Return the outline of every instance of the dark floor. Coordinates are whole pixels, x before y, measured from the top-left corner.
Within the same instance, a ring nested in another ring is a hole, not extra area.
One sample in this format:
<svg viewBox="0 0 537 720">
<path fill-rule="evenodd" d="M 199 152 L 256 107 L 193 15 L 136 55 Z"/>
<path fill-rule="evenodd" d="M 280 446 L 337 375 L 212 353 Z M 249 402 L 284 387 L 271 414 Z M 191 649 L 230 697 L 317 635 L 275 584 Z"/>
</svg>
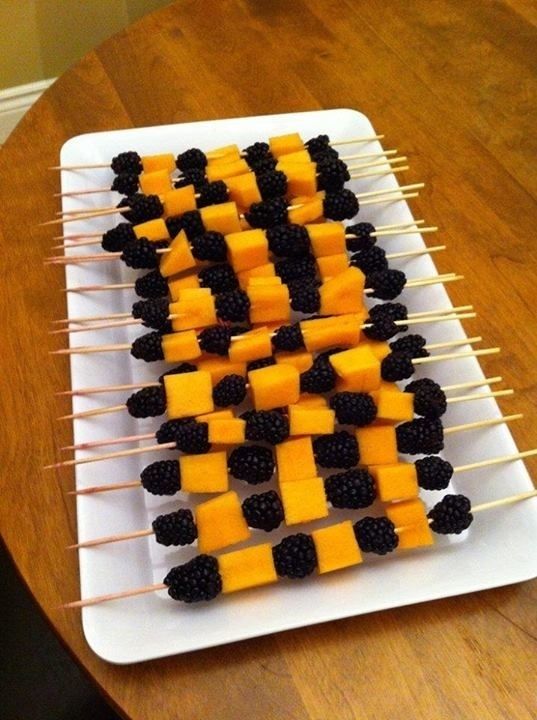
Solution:
<svg viewBox="0 0 537 720">
<path fill-rule="evenodd" d="M 118 716 L 111 710 L 70 658 L 38 611 L 33 600 L 17 576 L 9 556 L 0 541 L 0 716 L 2 720 L 85 720 L 119 720 Z"/>
</svg>

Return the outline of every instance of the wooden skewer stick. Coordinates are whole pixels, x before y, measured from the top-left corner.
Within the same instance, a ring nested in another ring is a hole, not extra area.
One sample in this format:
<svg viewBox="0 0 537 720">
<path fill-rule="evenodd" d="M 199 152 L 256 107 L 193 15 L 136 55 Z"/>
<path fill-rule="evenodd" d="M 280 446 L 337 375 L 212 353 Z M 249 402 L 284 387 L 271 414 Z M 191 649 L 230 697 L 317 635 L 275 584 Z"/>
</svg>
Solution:
<svg viewBox="0 0 537 720">
<path fill-rule="evenodd" d="M 392 167 L 388 170 L 364 172 L 365 173 L 350 173 L 350 179 L 352 180 L 366 178 L 376 176 L 383 176 L 401 173 L 409 170 L 410 166 L 407 165 L 403 166 Z"/>
<path fill-rule="evenodd" d="M 465 389 L 486 386 L 484 385 L 489 385 L 496 384 L 503 381 L 503 377 L 499 376 L 495 376 L 490 378 L 482 378 L 475 380 L 443 386 L 443 391 L 448 392 L 461 389 Z"/>
<path fill-rule="evenodd" d="M 451 397 L 446 400 L 447 404 L 450 404 L 475 400 L 480 399 L 493 398 L 506 396 L 515 394 L 513 389 L 506 389 L 503 390 L 479 394 L 468 394 L 455 397 Z"/>
<path fill-rule="evenodd" d="M 480 350 L 476 350 L 454 354 L 446 354 L 430 356 L 429 357 L 417 358 L 412 359 L 413 365 L 418 365 L 451 359 L 456 359 L 468 357 L 475 357 L 487 355 L 496 354 L 500 352 L 500 347 L 494 347 Z"/>
<path fill-rule="evenodd" d="M 458 432 L 493 426 L 518 420 L 524 418 L 522 413 L 517 414 L 514 414 L 486 420 L 482 420 L 473 422 L 450 427 L 444 429 L 444 436 Z"/>
<path fill-rule="evenodd" d="M 143 383 L 132 383 L 120 385 L 108 386 L 100 386 L 79 390 L 61 391 L 54 394 L 57 396 L 82 396 L 92 394 L 97 394 L 120 391 L 141 389 L 148 387 L 156 387 L 160 386 L 160 382 L 147 382 Z"/>
<path fill-rule="evenodd" d="M 340 156 L 339 159 L 345 162 L 356 159 L 363 159 L 379 157 L 389 157 L 398 154 L 398 149 L 391 149 L 380 152 L 374 153 L 361 153 L 348 155 L 344 156 Z"/>
<path fill-rule="evenodd" d="M 537 455 L 537 449 L 531 449 L 533 450 L 523 451 L 510 455 L 506 455 L 499 457 L 475 462 L 453 468 L 454 473 L 464 472 L 495 465 L 526 458 Z"/>
</svg>

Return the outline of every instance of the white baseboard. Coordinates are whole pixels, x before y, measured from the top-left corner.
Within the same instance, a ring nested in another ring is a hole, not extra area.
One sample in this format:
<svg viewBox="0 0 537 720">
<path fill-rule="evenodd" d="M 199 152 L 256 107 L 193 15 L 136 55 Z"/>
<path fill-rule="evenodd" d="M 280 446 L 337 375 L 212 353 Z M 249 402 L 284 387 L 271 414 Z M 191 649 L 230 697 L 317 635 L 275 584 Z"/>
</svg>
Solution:
<svg viewBox="0 0 537 720">
<path fill-rule="evenodd" d="M 0 145 L 5 140 L 11 131 L 26 112 L 40 96 L 56 79 L 52 78 L 2 90 L 0 90 Z"/>
</svg>

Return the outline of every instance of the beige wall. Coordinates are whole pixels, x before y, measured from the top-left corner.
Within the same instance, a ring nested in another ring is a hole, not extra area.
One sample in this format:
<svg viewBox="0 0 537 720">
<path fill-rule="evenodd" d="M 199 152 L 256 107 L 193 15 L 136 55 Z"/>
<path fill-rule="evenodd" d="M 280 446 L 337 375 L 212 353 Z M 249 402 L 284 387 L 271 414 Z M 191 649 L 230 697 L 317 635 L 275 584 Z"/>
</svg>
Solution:
<svg viewBox="0 0 537 720">
<path fill-rule="evenodd" d="M 103 40 L 150 11 L 168 4 L 170 0 L 0 0 L 0 89 L 14 86 L 60 75 L 70 65 Z"/>
</svg>

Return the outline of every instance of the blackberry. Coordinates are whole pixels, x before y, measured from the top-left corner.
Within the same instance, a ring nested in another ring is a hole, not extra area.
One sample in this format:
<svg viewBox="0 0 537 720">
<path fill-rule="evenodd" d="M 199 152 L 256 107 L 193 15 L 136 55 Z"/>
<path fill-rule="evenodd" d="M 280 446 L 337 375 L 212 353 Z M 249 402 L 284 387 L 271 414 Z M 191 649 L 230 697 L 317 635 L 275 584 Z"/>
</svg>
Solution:
<svg viewBox="0 0 537 720">
<path fill-rule="evenodd" d="M 359 212 L 359 205 L 358 200 L 353 192 L 347 189 L 343 189 L 336 192 L 327 192 L 323 201 L 323 213 L 326 218 L 339 221 L 352 218 Z"/>
<path fill-rule="evenodd" d="M 350 265 L 359 268 L 364 274 L 368 275 L 375 272 L 379 272 L 388 269 L 388 262 L 386 258 L 386 253 L 384 249 L 376 245 L 375 245 L 370 248 L 353 254 L 350 260 Z"/>
<path fill-rule="evenodd" d="M 376 497 L 376 490 L 373 477 L 364 469 L 351 469 L 344 472 L 332 475 L 326 478 L 324 484 L 327 498 L 334 508 L 359 509 L 369 507 L 374 501 Z"/>
<path fill-rule="evenodd" d="M 199 345 L 202 351 L 213 354 L 224 356 L 228 353 L 231 342 L 231 331 L 227 326 L 220 325 L 204 328 L 198 335 Z"/>
<path fill-rule="evenodd" d="M 376 418 L 377 414 L 377 408 L 371 396 L 367 393 L 353 392 L 345 392 L 337 392 L 331 397 L 329 402 L 330 406 L 335 412 L 338 423 L 343 424 L 348 424 L 360 427 L 371 424 Z"/>
<path fill-rule="evenodd" d="M 168 375 L 181 374 L 191 372 L 195 372 L 197 369 L 196 365 L 187 362 L 183 362 L 179 364 L 179 365 L 172 369 L 168 370 L 161 375 L 160 375 L 158 379 L 161 384 L 164 377 Z"/>
<path fill-rule="evenodd" d="M 125 151 L 112 158 L 111 167 L 114 173 L 117 175 L 125 173 L 131 173 L 138 176 L 143 170 L 143 167 L 141 159 L 138 153 L 134 151 Z"/>
<path fill-rule="evenodd" d="M 176 438 L 179 431 L 179 428 L 186 424 L 195 422 L 190 418 L 181 418 L 166 421 L 161 424 L 155 434 L 158 444 L 163 444 L 176 442 Z"/>
<path fill-rule="evenodd" d="M 141 300 L 134 303 L 132 307 L 132 316 L 136 319 L 141 319 L 144 326 L 159 330 L 166 324 L 169 313 L 169 301 L 166 297 L 148 300 Z"/>
<path fill-rule="evenodd" d="M 162 217 L 164 210 L 162 203 L 157 195 L 144 195 L 140 193 L 136 193 L 126 198 L 127 204 L 130 210 L 122 213 L 123 217 L 134 224 L 138 224 L 153 219 Z"/>
<path fill-rule="evenodd" d="M 348 469 L 358 464 L 359 460 L 359 450 L 357 441 L 355 437 L 346 431 L 338 431 L 333 433 L 316 437 L 313 441 L 313 449 L 316 463 L 320 466 L 326 468 L 339 468 Z"/>
<path fill-rule="evenodd" d="M 374 291 L 370 296 L 386 300 L 391 300 L 397 297 L 402 291 L 406 284 L 406 277 L 405 273 L 399 270 L 391 269 L 371 273 L 366 278 L 366 286 Z"/>
<path fill-rule="evenodd" d="M 140 418 L 155 417 L 166 413 L 166 395 L 162 386 L 157 387 L 149 387 L 143 388 L 134 393 L 127 399 L 126 403 L 127 409 L 130 415 L 136 418 Z"/>
<path fill-rule="evenodd" d="M 285 196 L 287 192 L 287 177 L 283 172 L 276 170 L 262 173 L 256 175 L 257 185 L 263 201 L 267 201 Z"/>
<path fill-rule="evenodd" d="M 364 321 L 371 326 L 363 328 L 364 335 L 368 338 L 377 341 L 385 341 L 391 338 L 402 331 L 396 323 L 388 317 L 384 317 L 373 320 L 370 316 Z"/>
<path fill-rule="evenodd" d="M 277 161 L 274 157 L 270 156 L 254 161 L 250 165 L 257 178 L 257 175 L 272 171 L 276 169 Z"/>
<path fill-rule="evenodd" d="M 304 341 L 299 323 L 292 325 L 285 325 L 278 328 L 275 332 L 272 338 L 272 343 L 274 350 L 292 352 L 304 348 Z"/>
<path fill-rule="evenodd" d="M 202 261 L 225 262 L 227 258 L 227 246 L 223 235 L 218 232 L 210 231 L 191 239 L 191 250 L 194 257 L 198 260 Z"/>
<path fill-rule="evenodd" d="M 276 364 L 276 362 L 273 356 L 269 356 L 267 357 L 258 359 L 251 361 L 247 364 L 247 372 L 266 367 Z"/>
<path fill-rule="evenodd" d="M 276 226 L 267 230 L 266 235 L 270 251 L 275 255 L 282 257 L 298 258 L 309 254 L 311 249 L 311 245 L 308 233 L 305 227 L 297 224 L 286 224 Z"/>
<path fill-rule="evenodd" d="M 325 152 L 327 149 L 331 149 L 329 144 L 330 140 L 328 135 L 324 134 L 321 134 L 306 141 L 305 146 L 309 152 L 310 156 Z"/>
<path fill-rule="evenodd" d="M 244 213 L 247 221 L 252 228 L 259 228 L 266 229 L 283 224 L 287 221 L 287 203 L 285 199 L 281 198 L 273 198 L 272 200 L 264 201 L 252 204 L 248 212 Z"/>
<path fill-rule="evenodd" d="M 255 411 L 251 410 L 243 413 L 240 417 L 246 421 L 246 439 L 253 441 L 265 441 L 272 445 L 278 444 L 286 440 L 289 436 L 289 423 L 287 417 L 275 410 L 267 411 Z"/>
<path fill-rule="evenodd" d="M 437 454 L 443 449 L 444 445 L 443 429 L 442 424 L 438 419 L 418 418 L 411 421 L 399 424 L 396 428 L 397 447 L 399 452 L 407 454 Z"/>
<path fill-rule="evenodd" d="M 116 175 L 111 186 L 111 190 L 127 196 L 136 193 L 139 188 L 139 179 L 138 174 L 132 173 L 121 173 Z"/>
<path fill-rule="evenodd" d="M 121 260 L 129 267 L 136 269 L 154 269 L 158 267 L 159 263 L 159 257 L 156 251 L 155 243 L 144 238 L 128 241 L 124 246 L 121 256 Z"/>
<path fill-rule="evenodd" d="M 198 535 L 192 512 L 188 509 L 180 509 L 177 511 L 157 516 L 152 523 L 152 528 L 155 534 L 156 543 L 166 546 L 183 546 L 192 544 L 197 538 Z"/>
<path fill-rule="evenodd" d="M 327 146 L 323 150 L 313 153 L 309 150 L 310 157 L 314 162 L 319 163 L 323 161 L 337 159 L 339 155 L 338 151 L 331 147 Z"/>
<path fill-rule="evenodd" d="M 168 287 L 167 280 L 160 273 L 158 269 L 152 271 L 135 279 L 135 292 L 140 297 L 148 299 L 154 299 L 167 296 L 168 292 Z"/>
<path fill-rule="evenodd" d="M 194 210 L 184 213 L 181 217 L 181 225 L 180 229 L 183 229 L 189 241 L 193 240 L 194 238 L 204 234 L 205 230 L 200 214 L 198 210 Z"/>
<path fill-rule="evenodd" d="M 147 333 L 137 338 L 132 343 L 130 354 L 137 359 L 142 359 L 147 362 L 152 362 L 165 359 L 164 358 L 161 341 L 161 334 L 157 331 Z"/>
<path fill-rule="evenodd" d="M 208 423 L 203 422 L 191 421 L 177 426 L 174 440 L 179 451 L 189 454 L 204 454 L 210 451 L 211 447 L 208 438 Z"/>
<path fill-rule="evenodd" d="M 245 519 L 249 527 L 262 530 L 269 532 L 279 527 L 284 519 L 284 513 L 282 503 L 278 494 L 274 491 L 269 491 L 264 493 L 251 495 L 242 502 L 242 511 Z"/>
<path fill-rule="evenodd" d="M 260 161 L 271 157 L 270 149 L 268 144 L 264 142 L 256 142 L 245 148 L 244 153 L 246 162 L 251 166 L 254 165 Z"/>
<path fill-rule="evenodd" d="M 317 558 L 315 546 L 312 537 L 303 533 L 299 533 L 285 537 L 279 544 L 274 546 L 272 550 L 276 571 L 279 576 L 294 579 L 301 579 L 314 572 L 317 565 Z"/>
<path fill-rule="evenodd" d="M 243 445 L 236 448 L 230 453 L 228 460 L 228 469 L 231 475 L 237 479 L 247 482 L 248 484 L 255 485 L 269 481 L 273 475 L 275 467 L 274 457 L 271 449 L 263 446 L 253 445 Z"/>
<path fill-rule="evenodd" d="M 430 527 L 434 532 L 442 534 L 459 534 L 470 526 L 473 520 L 473 516 L 471 512 L 471 504 L 468 498 L 460 494 L 454 495 L 448 494 L 430 510 L 427 516 L 432 521 Z"/>
<path fill-rule="evenodd" d="M 405 392 L 414 393 L 413 407 L 416 414 L 430 419 L 438 418 L 445 414 L 447 407 L 446 395 L 439 385 L 431 379 L 423 378 L 410 383 L 404 388 Z"/>
<path fill-rule="evenodd" d="M 420 334 L 409 334 L 390 343 L 390 349 L 394 352 L 407 354 L 410 358 L 427 357 L 430 353 L 425 348 L 426 340 Z"/>
<path fill-rule="evenodd" d="M 183 176 L 174 181 L 174 187 L 176 188 L 186 187 L 192 184 L 197 193 L 201 192 L 208 184 L 204 169 L 200 168 L 193 168 L 184 172 Z"/>
<path fill-rule="evenodd" d="M 376 237 L 372 236 L 371 233 L 375 232 L 375 226 L 366 222 L 362 222 L 355 224 L 346 227 L 346 235 L 352 235 L 355 237 L 347 237 L 346 240 L 347 249 L 352 252 L 358 252 L 370 249 L 372 247 L 376 244 Z"/>
<path fill-rule="evenodd" d="M 314 361 L 311 368 L 300 375 L 300 388 L 301 392 L 316 394 L 328 392 L 332 390 L 335 386 L 337 377 L 335 372 L 329 361 L 325 358 L 318 356 Z"/>
<path fill-rule="evenodd" d="M 330 193 L 342 190 L 346 182 L 350 180 L 350 175 L 346 164 L 341 159 L 332 159 L 325 156 L 320 160 L 317 160 L 317 169 L 319 174 L 318 181 L 318 188 Z"/>
<path fill-rule="evenodd" d="M 152 463 L 145 468 L 141 473 L 141 483 L 144 489 L 154 495 L 173 495 L 180 491 L 180 470 L 178 460 L 161 460 Z"/>
<path fill-rule="evenodd" d="M 102 248 L 107 252 L 121 252 L 128 242 L 136 240 L 136 236 L 133 227 L 130 223 L 120 223 L 120 224 L 104 233 L 101 243 Z"/>
<path fill-rule="evenodd" d="M 176 168 L 183 172 L 193 169 L 204 169 L 207 165 L 207 158 L 204 152 L 197 148 L 191 148 L 177 155 L 176 162 Z"/>
<path fill-rule="evenodd" d="M 382 517 L 371 517 L 367 516 L 354 524 L 354 532 L 360 549 L 364 552 L 371 552 L 380 555 L 384 555 L 396 549 L 399 543 L 399 538 L 395 531 L 395 526 L 388 518 Z"/>
<path fill-rule="evenodd" d="M 306 314 L 311 314 L 316 313 L 320 310 L 321 299 L 319 289 L 313 281 L 307 279 L 293 282 L 289 284 L 290 303 L 292 310 Z"/>
<path fill-rule="evenodd" d="M 400 303 L 385 302 L 387 303 L 380 303 L 371 307 L 369 313 L 370 317 L 374 320 L 382 319 L 386 317 L 394 321 L 406 320 L 408 316 L 408 312 L 406 306 Z M 406 326 L 399 326 L 401 332 L 405 332 L 409 328 Z"/>
<path fill-rule="evenodd" d="M 208 183 L 200 189 L 199 197 L 197 200 L 197 207 L 202 208 L 211 205 L 221 204 L 227 202 L 229 198 L 229 191 L 225 183 L 221 180 L 209 183 Z"/>
<path fill-rule="evenodd" d="M 222 293 L 216 296 L 215 303 L 217 317 L 224 321 L 239 322 L 247 320 L 250 307 L 250 301 L 247 294 L 241 290 L 235 290 Z"/>
<path fill-rule="evenodd" d="M 275 266 L 275 274 L 280 277 L 283 283 L 287 284 L 293 281 L 305 278 L 315 278 L 317 273 L 317 268 L 315 259 L 312 255 L 308 255 L 301 258 L 289 258 L 276 261 Z"/>
<path fill-rule="evenodd" d="M 213 294 L 218 294 L 235 290 L 238 288 L 238 281 L 235 273 L 232 267 L 227 263 L 220 263 L 202 269 L 198 274 L 198 279 L 201 287 L 205 287 L 209 288 Z"/>
<path fill-rule="evenodd" d="M 220 380 L 213 388 L 213 398 L 214 404 L 218 407 L 226 407 L 238 405 L 246 398 L 246 383 L 244 378 L 236 374 L 229 374 Z"/>
<path fill-rule="evenodd" d="M 178 234 L 182 228 L 182 215 L 175 216 L 168 217 L 164 221 L 168 231 L 171 238 L 175 238 Z M 200 233 L 204 232 L 203 226 Z"/>
<path fill-rule="evenodd" d="M 453 466 L 447 461 L 435 455 L 431 455 L 415 461 L 418 485 L 422 488 L 428 490 L 442 490 L 448 487 L 450 481 L 453 474 Z"/>
<path fill-rule="evenodd" d="M 412 358 L 407 355 L 407 354 L 399 352 L 392 352 L 381 360 L 381 375 L 383 380 L 390 382 L 394 382 L 411 377 L 414 371 L 414 367 L 412 363 Z"/>
<path fill-rule="evenodd" d="M 212 600 L 222 592 L 222 579 L 218 569 L 217 559 L 204 553 L 181 565 L 173 567 L 165 577 L 163 583 L 168 586 L 168 593 L 172 599 L 189 603 Z"/>
</svg>

